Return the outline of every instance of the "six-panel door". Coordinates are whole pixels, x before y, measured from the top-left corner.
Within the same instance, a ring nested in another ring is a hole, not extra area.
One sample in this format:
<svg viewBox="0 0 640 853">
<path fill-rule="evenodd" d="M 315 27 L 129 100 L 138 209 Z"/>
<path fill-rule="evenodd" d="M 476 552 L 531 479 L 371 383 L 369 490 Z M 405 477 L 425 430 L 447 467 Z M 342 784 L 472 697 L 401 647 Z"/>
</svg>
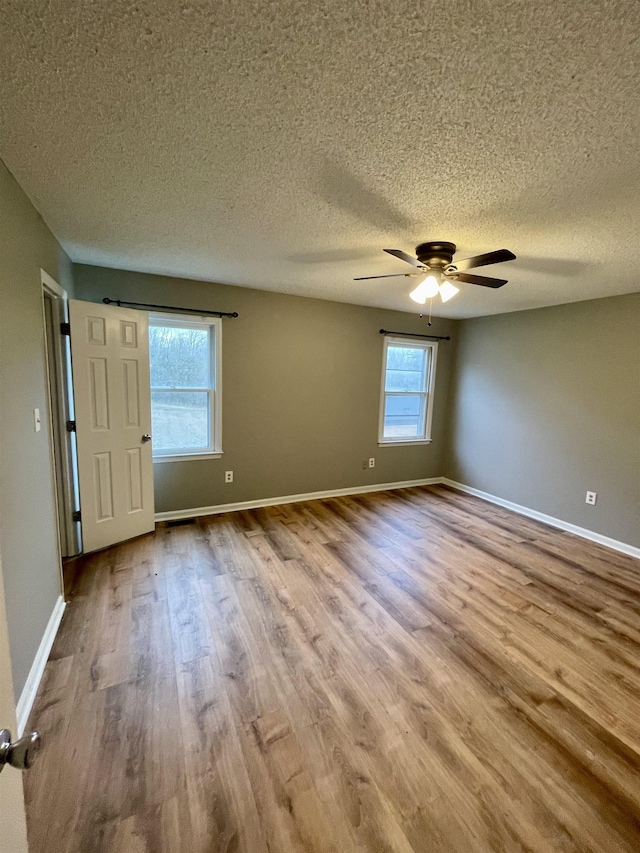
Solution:
<svg viewBox="0 0 640 853">
<path fill-rule="evenodd" d="M 72 361 L 76 421 L 83 552 L 90 552 L 150 531 L 154 529 L 153 472 L 151 442 L 144 439 L 151 430 L 148 329 L 148 318 L 145 312 L 74 300 L 69 301 Z"/>
</svg>

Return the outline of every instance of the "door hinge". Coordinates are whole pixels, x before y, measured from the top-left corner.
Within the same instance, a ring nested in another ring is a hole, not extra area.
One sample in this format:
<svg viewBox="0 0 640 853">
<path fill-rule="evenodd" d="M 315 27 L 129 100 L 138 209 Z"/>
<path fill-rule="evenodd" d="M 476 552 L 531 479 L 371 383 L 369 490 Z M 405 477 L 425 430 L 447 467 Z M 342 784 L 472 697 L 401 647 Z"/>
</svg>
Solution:
<svg viewBox="0 0 640 853">
<path fill-rule="evenodd" d="M 62 322 L 64 323 L 60 323 L 60 331 L 61 335 L 70 336 L 71 332 L 70 323 L 66 322 Z"/>
<path fill-rule="evenodd" d="M 77 430 L 76 425 L 76 421 L 74 420 L 69 420 L 66 422 L 66 426 L 67 432 L 76 432 Z"/>
<path fill-rule="evenodd" d="M 75 522 L 80 522 L 81 520 L 81 510 L 77 510 L 72 513 L 72 520 Z"/>
</svg>

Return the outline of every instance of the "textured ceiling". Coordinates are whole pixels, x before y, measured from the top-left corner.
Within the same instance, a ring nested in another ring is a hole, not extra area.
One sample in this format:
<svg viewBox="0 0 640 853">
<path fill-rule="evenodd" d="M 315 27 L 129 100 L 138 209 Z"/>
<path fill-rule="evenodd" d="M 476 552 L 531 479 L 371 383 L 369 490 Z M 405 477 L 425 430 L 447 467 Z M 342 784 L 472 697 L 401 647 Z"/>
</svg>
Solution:
<svg viewBox="0 0 640 853">
<path fill-rule="evenodd" d="M 407 296 L 411 279 L 353 283 L 353 276 L 409 271 L 381 249 L 394 246 L 411 252 L 418 242 L 436 239 L 456 242 L 462 257 L 506 246 L 518 255 L 518 261 L 485 271 L 510 280 L 500 291 L 464 285 L 456 299 L 433 312 L 452 317 L 483 315 L 640 290 L 640 3 L 635 0 L 454 0 L 418 3 L 407 0 L 216 0 L 137 0 L 29 2 L 0 0 L 1 56 L 0 154 L 74 261 L 211 280 L 356 303 L 416 311 Z"/>
</svg>

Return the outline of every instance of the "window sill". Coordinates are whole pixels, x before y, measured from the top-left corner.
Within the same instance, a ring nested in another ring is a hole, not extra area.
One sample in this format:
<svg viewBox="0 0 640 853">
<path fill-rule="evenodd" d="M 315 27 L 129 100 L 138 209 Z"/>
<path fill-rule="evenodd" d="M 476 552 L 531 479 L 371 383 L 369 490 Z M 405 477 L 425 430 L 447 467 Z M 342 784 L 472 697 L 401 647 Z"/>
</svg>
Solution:
<svg viewBox="0 0 640 853">
<path fill-rule="evenodd" d="M 384 447 L 405 446 L 430 444 L 432 441 L 432 439 L 419 439 L 421 440 L 397 441 L 388 440 L 383 442 L 379 441 L 378 444 L 379 447 Z"/>
<path fill-rule="evenodd" d="M 196 460 L 203 460 L 218 459 L 222 457 L 222 451 L 218 452 L 193 453 L 187 454 L 165 455 L 159 455 L 153 456 L 153 463 L 178 462 Z"/>
</svg>

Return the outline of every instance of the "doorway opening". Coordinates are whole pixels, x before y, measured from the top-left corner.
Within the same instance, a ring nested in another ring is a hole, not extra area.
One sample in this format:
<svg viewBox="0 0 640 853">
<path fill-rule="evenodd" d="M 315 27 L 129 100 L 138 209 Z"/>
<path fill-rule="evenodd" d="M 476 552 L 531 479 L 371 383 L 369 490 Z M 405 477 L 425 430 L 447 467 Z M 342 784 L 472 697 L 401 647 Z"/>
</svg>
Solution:
<svg viewBox="0 0 640 853">
<path fill-rule="evenodd" d="M 68 331 L 68 296 L 65 290 L 45 272 L 41 270 L 43 301 L 46 364 L 47 368 L 49 417 L 51 433 L 51 448 L 61 557 L 73 557 L 81 552 L 81 529 L 79 517 L 79 499 L 76 438 L 74 431 L 74 407 L 72 386 L 71 359 Z"/>
</svg>

